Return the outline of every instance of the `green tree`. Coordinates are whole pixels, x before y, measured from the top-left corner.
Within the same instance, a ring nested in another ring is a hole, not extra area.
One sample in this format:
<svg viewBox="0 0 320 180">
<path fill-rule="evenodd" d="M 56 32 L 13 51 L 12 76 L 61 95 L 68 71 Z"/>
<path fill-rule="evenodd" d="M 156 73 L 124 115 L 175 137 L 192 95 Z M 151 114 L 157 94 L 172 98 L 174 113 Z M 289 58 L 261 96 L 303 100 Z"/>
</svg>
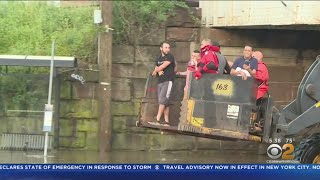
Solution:
<svg viewBox="0 0 320 180">
<path fill-rule="evenodd" d="M 26 3 L 14 1 L 6 4 L 1 4 L 0 9 L 0 54 L 23 55 L 39 55 L 50 56 L 51 52 L 51 43 L 54 38 L 56 42 L 56 48 L 55 55 L 66 56 L 75 56 L 82 63 L 96 63 L 96 47 L 97 27 L 93 22 L 93 10 L 98 7 L 62 7 L 50 6 L 44 1 Z M 0 74 L 5 74 L 0 77 L 0 109 L 22 109 L 41 110 L 46 101 L 48 88 L 48 77 L 43 77 L 43 75 L 31 75 L 34 74 L 48 74 L 50 68 L 11 67 L 7 68 L 3 66 L 0 69 Z M 10 77 L 5 73 L 11 73 Z"/>
<path fill-rule="evenodd" d="M 93 22 L 93 9 L 98 7 L 59 7 L 46 5 L 46 2 L 35 2 L 31 3 L 15 2 L 14 1 L 0 6 L 0 54 L 44 55 L 50 55 L 51 51 L 51 43 L 54 38 L 56 41 L 56 55 L 67 56 L 76 56 L 81 61 L 92 63 L 95 63 L 96 57 L 96 39 L 97 29 Z"/>
<path fill-rule="evenodd" d="M 129 44 L 135 46 L 139 44 L 139 40 L 151 33 L 155 33 L 159 28 L 164 27 L 166 22 L 167 18 L 175 14 L 175 9 L 178 7 L 182 7 L 187 9 L 188 7 L 184 1 L 155 1 L 146 0 L 142 1 L 116 1 L 112 4 L 114 5 L 113 12 L 113 27 L 115 30 L 113 38 L 113 41 L 118 44 Z"/>
</svg>

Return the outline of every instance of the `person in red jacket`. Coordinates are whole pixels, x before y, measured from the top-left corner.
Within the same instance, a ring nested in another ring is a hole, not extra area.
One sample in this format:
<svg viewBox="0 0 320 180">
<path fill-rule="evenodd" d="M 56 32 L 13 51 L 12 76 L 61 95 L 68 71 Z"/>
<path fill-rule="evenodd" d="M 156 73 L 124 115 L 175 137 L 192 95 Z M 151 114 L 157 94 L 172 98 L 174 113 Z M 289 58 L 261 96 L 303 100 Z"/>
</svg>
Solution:
<svg viewBox="0 0 320 180">
<path fill-rule="evenodd" d="M 268 85 L 269 75 L 268 70 L 266 64 L 262 61 L 263 57 L 263 54 L 259 51 L 255 51 L 254 53 L 253 51 L 252 57 L 256 58 L 258 61 L 258 69 L 256 72 L 255 78 L 257 79 L 258 83 L 258 89 L 256 98 L 257 100 L 264 96 L 267 93 L 268 89 Z"/>
<path fill-rule="evenodd" d="M 194 76 L 196 79 L 200 79 L 203 73 L 206 73 L 217 74 L 219 63 L 218 58 L 216 54 L 218 52 L 220 52 L 220 48 L 217 46 L 213 46 L 211 40 L 209 39 L 204 39 L 201 44 L 201 59 L 199 63 L 198 64 L 198 69 L 195 73 Z"/>
</svg>

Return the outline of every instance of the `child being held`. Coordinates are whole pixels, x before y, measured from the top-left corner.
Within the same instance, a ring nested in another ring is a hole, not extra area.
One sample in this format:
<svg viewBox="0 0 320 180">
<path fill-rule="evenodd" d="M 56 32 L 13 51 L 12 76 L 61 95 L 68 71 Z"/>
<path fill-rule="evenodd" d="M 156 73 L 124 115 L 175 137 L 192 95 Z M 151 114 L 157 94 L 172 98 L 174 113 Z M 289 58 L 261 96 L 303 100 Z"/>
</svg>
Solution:
<svg viewBox="0 0 320 180">
<path fill-rule="evenodd" d="M 182 75 L 186 76 L 186 84 L 184 88 L 184 99 L 186 99 L 187 98 L 188 84 L 190 77 L 191 71 L 192 73 L 195 72 L 197 69 L 197 65 L 198 63 L 201 59 L 200 55 L 200 51 L 196 50 L 192 53 L 190 61 L 188 62 L 188 66 L 186 71 L 182 72 L 177 72 L 177 75 Z"/>
</svg>

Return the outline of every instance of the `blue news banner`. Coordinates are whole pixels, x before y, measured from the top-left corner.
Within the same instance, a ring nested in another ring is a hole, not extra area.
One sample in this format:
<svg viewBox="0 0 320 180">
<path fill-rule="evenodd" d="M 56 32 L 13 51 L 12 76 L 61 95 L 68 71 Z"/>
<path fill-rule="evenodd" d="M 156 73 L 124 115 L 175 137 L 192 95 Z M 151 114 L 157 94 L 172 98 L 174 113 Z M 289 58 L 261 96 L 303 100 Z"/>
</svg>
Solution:
<svg viewBox="0 0 320 180">
<path fill-rule="evenodd" d="M 320 165 L 312 164 L 0 164 L 0 179 L 19 179 L 23 180 L 54 179 L 107 179 L 111 179 L 115 178 L 120 179 L 146 179 L 150 180 L 150 176 L 153 179 L 161 179 L 165 177 L 166 179 L 184 179 L 205 178 L 214 177 L 214 179 L 232 179 L 237 178 L 237 180 L 246 179 L 255 179 L 259 176 L 259 180 L 268 179 L 273 179 L 274 177 L 296 179 L 320 179 Z"/>
</svg>

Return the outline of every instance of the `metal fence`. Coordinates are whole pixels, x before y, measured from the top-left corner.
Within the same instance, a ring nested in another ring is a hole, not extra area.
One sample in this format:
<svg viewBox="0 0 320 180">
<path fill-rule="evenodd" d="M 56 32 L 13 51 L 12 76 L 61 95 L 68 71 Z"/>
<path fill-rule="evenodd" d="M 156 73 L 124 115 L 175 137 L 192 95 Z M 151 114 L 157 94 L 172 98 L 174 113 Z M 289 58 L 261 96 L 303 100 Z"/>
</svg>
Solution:
<svg viewBox="0 0 320 180">
<path fill-rule="evenodd" d="M 43 135 L 20 134 L 11 134 L 5 133 L 1 135 L 1 142 L 0 149 L 3 150 L 43 150 L 44 148 L 45 136 Z M 49 138 L 48 149 L 52 149 L 52 136 L 49 136 Z"/>
</svg>

